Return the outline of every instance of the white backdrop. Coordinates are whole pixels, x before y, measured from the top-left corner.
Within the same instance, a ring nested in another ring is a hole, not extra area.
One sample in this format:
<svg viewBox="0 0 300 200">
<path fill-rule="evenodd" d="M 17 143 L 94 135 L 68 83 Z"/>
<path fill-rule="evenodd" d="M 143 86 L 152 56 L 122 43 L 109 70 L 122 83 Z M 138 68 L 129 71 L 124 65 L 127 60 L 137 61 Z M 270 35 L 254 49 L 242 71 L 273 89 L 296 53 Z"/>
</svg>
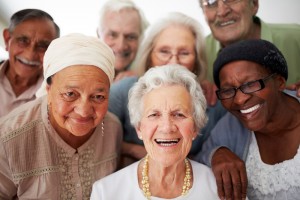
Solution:
<svg viewBox="0 0 300 200">
<path fill-rule="evenodd" d="M 0 15 L 8 24 L 9 17 L 15 12 L 21 9 L 28 8 L 38 8 L 46 11 L 53 16 L 54 19 L 61 28 L 61 36 L 72 32 L 80 32 L 89 35 L 96 36 L 96 28 L 98 24 L 98 16 L 100 8 L 105 0 L 26 0 L 0 0 Z M 165 13 L 172 11 L 179 11 L 191 16 L 200 21 L 200 22 L 204 28 L 205 35 L 210 32 L 203 16 L 202 11 L 197 0 L 134 0 L 139 7 L 143 9 L 146 17 L 149 21 L 151 23 Z M 300 24 L 300 0 L 260 0 L 260 6 L 258 14 L 264 21 L 274 23 L 296 23 Z M 0 36 L 0 44 L 3 44 L 3 40 Z"/>
<path fill-rule="evenodd" d="M 18 10 L 25 8 L 37 8 L 42 9 L 50 13 L 61 28 L 62 35 L 72 32 L 79 32 L 91 35 L 95 35 L 95 31 L 98 23 L 98 15 L 100 8 L 104 1 L 105 0 L 25 0 L 0 0 L 0 13 L 8 20 L 11 15 Z M 140 8 L 142 8 L 147 18 L 151 22 L 153 22 L 163 14 L 170 11 L 180 11 L 193 17 L 200 21 L 204 27 L 206 33 L 210 33 L 203 16 L 202 11 L 197 0 L 134 0 Z M 265 22 L 287 23 L 296 23 L 300 24 L 300 0 L 260 0 L 260 6 L 258 14 Z"/>
</svg>

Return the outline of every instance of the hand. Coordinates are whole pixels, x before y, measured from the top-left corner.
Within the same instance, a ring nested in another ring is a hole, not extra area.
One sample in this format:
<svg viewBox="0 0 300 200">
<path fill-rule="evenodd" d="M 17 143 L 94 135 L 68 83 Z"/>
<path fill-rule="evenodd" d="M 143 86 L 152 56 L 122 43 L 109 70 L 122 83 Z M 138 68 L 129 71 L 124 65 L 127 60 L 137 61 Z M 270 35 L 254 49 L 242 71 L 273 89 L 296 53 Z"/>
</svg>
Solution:
<svg viewBox="0 0 300 200">
<path fill-rule="evenodd" d="M 297 96 L 300 97 L 300 81 L 299 81 L 295 83 L 287 86 L 286 89 L 291 90 L 296 90 L 297 92 Z"/>
<path fill-rule="evenodd" d="M 212 158 L 212 169 L 216 179 L 219 197 L 223 200 L 224 199 L 228 200 L 235 199 L 246 199 L 247 187 L 247 177 L 245 165 L 241 159 L 228 149 L 224 147 L 220 147 L 214 154 Z"/>
<path fill-rule="evenodd" d="M 116 82 L 126 77 L 132 76 L 136 76 L 136 73 L 134 71 L 128 70 L 127 71 L 123 71 L 118 73 L 115 78 L 114 81 L 115 82 Z"/>
<path fill-rule="evenodd" d="M 217 101 L 217 97 L 215 92 L 217 88 L 215 84 L 212 83 L 207 80 L 204 80 L 200 82 L 200 84 L 204 93 L 207 103 L 209 106 L 213 106 L 215 105 Z"/>
</svg>

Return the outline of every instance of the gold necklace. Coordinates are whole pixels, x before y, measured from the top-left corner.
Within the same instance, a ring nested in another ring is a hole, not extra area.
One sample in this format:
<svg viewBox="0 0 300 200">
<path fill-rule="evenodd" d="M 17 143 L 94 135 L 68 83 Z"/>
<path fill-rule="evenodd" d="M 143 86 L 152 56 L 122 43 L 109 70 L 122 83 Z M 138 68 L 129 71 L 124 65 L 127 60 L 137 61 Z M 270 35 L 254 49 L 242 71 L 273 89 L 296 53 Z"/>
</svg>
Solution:
<svg viewBox="0 0 300 200">
<path fill-rule="evenodd" d="M 142 172 L 142 188 L 144 195 L 147 199 L 148 200 L 150 200 L 151 195 L 150 188 L 148 173 L 148 168 L 149 156 L 148 153 L 144 159 L 144 162 Z M 190 180 L 191 182 L 191 171 L 188 160 L 186 159 L 184 160 L 186 168 L 184 180 L 184 184 L 183 184 L 181 196 L 183 196 L 187 194 L 189 190 L 191 185 Z"/>
</svg>

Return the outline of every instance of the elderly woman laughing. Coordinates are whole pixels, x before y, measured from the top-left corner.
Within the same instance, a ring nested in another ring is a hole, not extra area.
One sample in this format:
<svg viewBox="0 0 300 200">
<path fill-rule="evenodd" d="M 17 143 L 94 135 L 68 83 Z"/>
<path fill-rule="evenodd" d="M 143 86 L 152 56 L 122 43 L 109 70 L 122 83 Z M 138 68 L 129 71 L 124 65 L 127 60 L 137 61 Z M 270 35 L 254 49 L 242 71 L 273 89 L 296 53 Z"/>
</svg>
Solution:
<svg viewBox="0 0 300 200">
<path fill-rule="evenodd" d="M 206 107 L 206 101 L 200 86 L 195 79 L 196 75 L 181 65 L 172 64 L 164 66 L 152 68 L 147 71 L 132 88 L 129 93 L 129 110 L 131 122 L 135 127 L 139 138 L 143 140 L 148 155 L 143 159 L 95 183 L 93 187 L 92 195 L 92 199 L 112 199 L 116 200 L 121 199 L 174 199 L 178 197 L 191 200 L 196 199 L 218 199 L 216 185 L 213 174 L 209 168 L 186 158 L 191 148 L 192 142 L 201 128 L 205 125 L 207 118 L 205 113 Z M 118 188 L 118 193 L 115 192 L 115 188 Z"/>
</svg>

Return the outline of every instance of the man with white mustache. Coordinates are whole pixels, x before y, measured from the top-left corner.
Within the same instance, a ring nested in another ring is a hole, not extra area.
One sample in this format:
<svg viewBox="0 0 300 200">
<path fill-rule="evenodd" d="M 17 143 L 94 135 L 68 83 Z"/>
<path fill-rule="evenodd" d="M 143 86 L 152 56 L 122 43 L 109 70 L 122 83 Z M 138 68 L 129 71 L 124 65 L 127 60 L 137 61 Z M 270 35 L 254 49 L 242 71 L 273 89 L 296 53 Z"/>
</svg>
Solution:
<svg viewBox="0 0 300 200">
<path fill-rule="evenodd" d="M 9 27 L 3 30 L 3 36 L 5 44 L 5 48 L 9 55 L 9 59 L 0 64 L 0 94 L 1 98 L 0 117 L 5 115 L 15 108 L 23 104 L 36 98 L 35 94 L 41 85 L 43 78 L 43 56 L 51 41 L 60 36 L 60 29 L 49 14 L 41 10 L 35 9 L 25 9 L 17 12 L 11 16 Z"/>
</svg>

